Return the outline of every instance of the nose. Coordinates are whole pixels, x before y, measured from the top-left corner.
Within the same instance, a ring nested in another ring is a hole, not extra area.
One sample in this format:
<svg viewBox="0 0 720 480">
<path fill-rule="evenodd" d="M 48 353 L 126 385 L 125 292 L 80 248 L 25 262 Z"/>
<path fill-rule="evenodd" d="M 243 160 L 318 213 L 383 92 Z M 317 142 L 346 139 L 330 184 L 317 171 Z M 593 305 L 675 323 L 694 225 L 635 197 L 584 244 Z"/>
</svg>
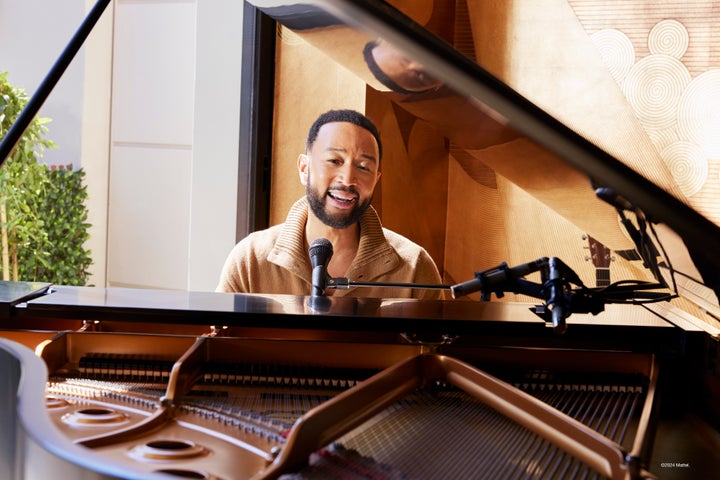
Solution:
<svg viewBox="0 0 720 480">
<path fill-rule="evenodd" d="M 357 180 L 356 169 L 352 162 L 345 162 L 340 169 L 338 177 L 339 181 L 344 185 L 348 186 L 357 185 Z"/>
<path fill-rule="evenodd" d="M 426 68 L 422 64 L 414 60 L 409 60 L 407 64 L 406 65 L 406 70 L 413 71 L 422 71 Z"/>
</svg>

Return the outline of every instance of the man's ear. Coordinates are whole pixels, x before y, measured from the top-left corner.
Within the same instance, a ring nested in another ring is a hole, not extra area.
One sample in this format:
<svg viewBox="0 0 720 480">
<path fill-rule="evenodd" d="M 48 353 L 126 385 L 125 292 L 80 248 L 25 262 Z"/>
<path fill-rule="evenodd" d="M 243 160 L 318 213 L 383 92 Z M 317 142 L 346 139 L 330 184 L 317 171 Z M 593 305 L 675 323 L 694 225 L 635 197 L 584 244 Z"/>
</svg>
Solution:
<svg viewBox="0 0 720 480">
<path fill-rule="evenodd" d="M 301 184 L 307 187 L 307 183 L 309 168 L 309 159 L 308 155 L 304 154 L 300 154 L 297 161 L 297 165 Z"/>
</svg>

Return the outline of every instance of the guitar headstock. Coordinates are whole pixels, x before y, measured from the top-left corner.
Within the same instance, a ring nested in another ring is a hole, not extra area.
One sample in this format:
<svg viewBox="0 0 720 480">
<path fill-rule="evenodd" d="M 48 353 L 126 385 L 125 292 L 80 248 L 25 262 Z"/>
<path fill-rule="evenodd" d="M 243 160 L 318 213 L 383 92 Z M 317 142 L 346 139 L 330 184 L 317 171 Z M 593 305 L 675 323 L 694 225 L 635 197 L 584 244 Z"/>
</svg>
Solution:
<svg viewBox="0 0 720 480">
<path fill-rule="evenodd" d="M 590 253 L 587 259 L 591 261 L 595 268 L 596 274 L 596 286 L 603 287 L 610 285 L 610 263 L 612 259 L 611 254 L 611 250 L 600 242 L 589 235 L 584 235 L 588 242 L 588 246 Z"/>
<path fill-rule="evenodd" d="M 590 254 L 589 259 L 596 268 L 609 268 L 611 260 L 611 250 L 600 242 L 592 237 L 588 235 L 587 238 Z"/>
</svg>

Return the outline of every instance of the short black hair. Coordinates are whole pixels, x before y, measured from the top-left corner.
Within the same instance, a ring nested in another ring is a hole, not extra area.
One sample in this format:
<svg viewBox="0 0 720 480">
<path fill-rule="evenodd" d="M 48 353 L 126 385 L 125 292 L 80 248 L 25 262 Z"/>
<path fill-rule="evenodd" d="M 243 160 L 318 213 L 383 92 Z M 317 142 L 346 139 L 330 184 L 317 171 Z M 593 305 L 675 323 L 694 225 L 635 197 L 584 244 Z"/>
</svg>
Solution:
<svg viewBox="0 0 720 480">
<path fill-rule="evenodd" d="M 310 128 L 308 134 L 305 147 L 307 152 L 309 152 L 317 138 L 320 128 L 327 123 L 338 122 L 348 122 L 365 129 L 371 133 L 377 142 L 379 155 L 379 161 L 382 157 L 382 144 L 378 130 L 375 124 L 366 116 L 354 110 L 346 109 L 341 109 L 337 110 L 330 110 L 320 115 L 315 121 Z"/>
</svg>

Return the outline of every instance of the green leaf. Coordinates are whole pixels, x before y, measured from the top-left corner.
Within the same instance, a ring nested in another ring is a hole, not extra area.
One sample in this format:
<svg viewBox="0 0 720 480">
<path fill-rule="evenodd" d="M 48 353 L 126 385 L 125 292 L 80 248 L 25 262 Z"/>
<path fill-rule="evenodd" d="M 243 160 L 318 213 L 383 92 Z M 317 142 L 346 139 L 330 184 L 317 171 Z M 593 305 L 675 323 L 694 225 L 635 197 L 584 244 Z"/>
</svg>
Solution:
<svg viewBox="0 0 720 480">
<path fill-rule="evenodd" d="M 88 269 L 92 263 L 91 252 L 85 249 L 83 243 L 89 238 L 86 206 L 87 190 L 83 183 L 85 173 L 81 170 L 52 171 L 37 161 L 45 149 L 57 147 L 54 141 L 44 138 L 52 119 L 35 117 L 0 171 L 0 205 L 6 206 L 7 220 L 1 226 L 7 229 L 10 251 L 17 251 L 19 280 L 52 282 L 57 284 L 86 285 L 89 276 Z M 28 101 L 28 97 L 23 90 L 12 86 L 7 81 L 7 72 L 0 73 L 0 138 L 8 130 Z"/>
</svg>

